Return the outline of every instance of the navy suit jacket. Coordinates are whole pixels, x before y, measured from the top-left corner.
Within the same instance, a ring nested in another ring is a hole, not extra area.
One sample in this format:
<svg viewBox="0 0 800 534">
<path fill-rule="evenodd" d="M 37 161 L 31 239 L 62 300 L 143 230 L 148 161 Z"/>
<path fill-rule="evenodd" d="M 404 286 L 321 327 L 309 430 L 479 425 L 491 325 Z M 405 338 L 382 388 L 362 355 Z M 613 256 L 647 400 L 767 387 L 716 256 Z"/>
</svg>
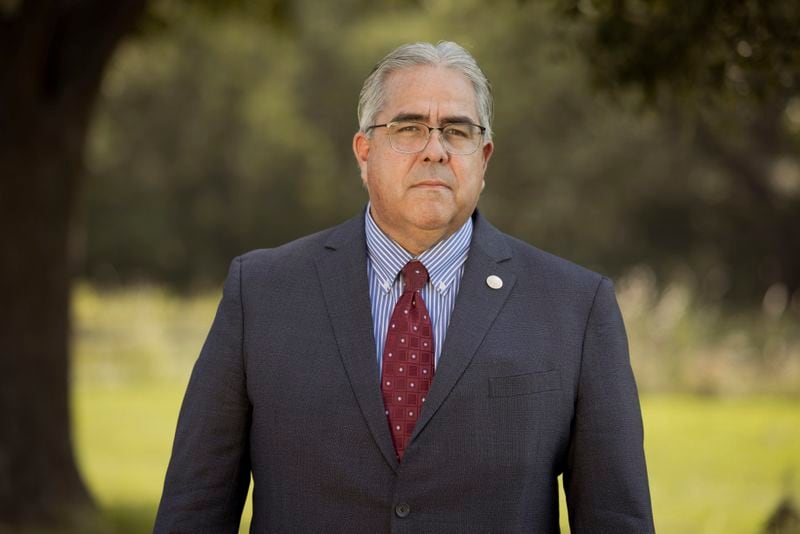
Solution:
<svg viewBox="0 0 800 534">
<path fill-rule="evenodd" d="M 563 473 L 572 533 L 645 533 L 654 531 L 643 448 L 641 415 L 620 312 L 609 280 L 501 233 L 476 213 L 473 240 L 435 378 L 401 464 L 396 458 L 382 402 L 368 288 L 363 214 L 341 225 L 274 249 L 253 251 L 233 261 L 214 323 L 193 371 L 182 408 L 155 528 L 156 533 L 209 533 L 236 532 L 252 472 L 254 483 L 252 533 L 550 533 L 559 531 L 557 476 Z M 503 286 L 495 290 L 485 283 L 490 274 L 502 278 Z"/>
</svg>

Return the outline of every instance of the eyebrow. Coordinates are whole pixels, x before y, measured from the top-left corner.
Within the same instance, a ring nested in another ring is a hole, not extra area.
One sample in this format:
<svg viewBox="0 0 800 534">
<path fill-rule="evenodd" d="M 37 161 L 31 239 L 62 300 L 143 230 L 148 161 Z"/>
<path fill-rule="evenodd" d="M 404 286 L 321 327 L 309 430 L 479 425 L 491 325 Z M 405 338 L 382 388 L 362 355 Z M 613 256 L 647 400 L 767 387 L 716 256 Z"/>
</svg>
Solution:
<svg viewBox="0 0 800 534">
<path fill-rule="evenodd" d="M 426 115 L 415 113 L 401 112 L 392 118 L 389 122 L 406 121 L 410 121 L 425 122 L 430 118 Z M 476 124 L 472 118 L 467 116 L 462 116 L 453 116 L 443 117 L 440 121 L 440 125 L 459 123 L 472 123 Z"/>
</svg>

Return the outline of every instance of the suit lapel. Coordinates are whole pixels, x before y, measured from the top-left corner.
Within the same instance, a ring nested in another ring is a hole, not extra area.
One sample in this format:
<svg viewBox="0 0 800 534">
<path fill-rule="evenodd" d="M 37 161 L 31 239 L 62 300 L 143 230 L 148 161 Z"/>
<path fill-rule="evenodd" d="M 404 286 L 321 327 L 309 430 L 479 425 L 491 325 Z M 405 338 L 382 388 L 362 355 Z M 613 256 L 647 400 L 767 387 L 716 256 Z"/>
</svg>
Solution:
<svg viewBox="0 0 800 534">
<path fill-rule="evenodd" d="M 459 291 L 451 318 L 443 348 L 431 387 L 412 436 L 411 441 L 421 432 L 437 411 L 469 364 L 511 291 L 516 279 L 508 264 L 503 264 L 512 257 L 505 236 L 486 222 L 481 216 L 476 215 L 474 234 Z M 492 275 L 498 276 L 503 282 L 501 289 L 492 289 L 487 283 L 487 278 Z"/>
<path fill-rule="evenodd" d="M 316 257 L 317 271 L 341 357 L 356 398 L 369 428 L 379 448 L 394 471 L 398 469 L 398 464 L 385 413 L 380 389 L 366 266 L 366 246 L 362 214 L 339 227 L 333 232 L 321 254 Z"/>
</svg>

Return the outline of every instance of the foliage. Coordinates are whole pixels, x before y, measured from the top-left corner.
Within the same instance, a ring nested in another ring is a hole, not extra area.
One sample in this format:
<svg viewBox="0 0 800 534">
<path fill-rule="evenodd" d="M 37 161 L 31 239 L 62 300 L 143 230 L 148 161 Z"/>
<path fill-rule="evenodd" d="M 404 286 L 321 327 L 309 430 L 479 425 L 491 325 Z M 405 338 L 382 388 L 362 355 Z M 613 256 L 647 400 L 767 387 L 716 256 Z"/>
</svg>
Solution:
<svg viewBox="0 0 800 534">
<path fill-rule="evenodd" d="M 665 113 L 642 112 L 634 92 L 619 92 L 614 102 L 593 89 L 590 69 L 581 56 L 588 34 L 586 25 L 566 24 L 548 4 L 504 1 L 488 6 L 476 1 L 387 2 L 365 9 L 357 2 L 334 6 L 317 0 L 293 3 L 287 26 L 265 28 L 259 18 L 230 14 L 213 18 L 184 6 L 168 32 L 127 44 L 108 76 L 91 137 L 89 166 L 93 181 L 87 202 L 87 231 L 82 271 L 97 281 L 153 280 L 183 287 L 219 282 L 231 257 L 251 248 L 276 245 L 352 216 L 365 202 L 350 148 L 358 89 L 374 61 L 399 43 L 416 40 L 456 39 L 472 50 L 494 82 L 496 101 L 496 152 L 491 162 L 481 209 L 500 227 L 541 247 L 616 277 L 635 265 L 649 265 L 663 288 L 675 277 L 693 277 L 699 297 L 709 301 L 733 297 L 757 307 L 768 288 L 785 293 L 784 308 L 789 308 L 795 289 L 791 267 L 798 255 L 793 221 L 800 213 L 800 164 L 793 141 L 783 133 L 800 130 L 800 100 L 781 108 L 781 143 L 768 150 L 771 137 L 752 144 L 740 125 L 763 108 L 719 97 L 717 107 L 673 99 Z M 681 118 L 700 107 L 712 118 L 691 129 Z M 624 55 L 620 46 L 593 52 L 599 64 Z"/>
<path fill-rule="evenodd" d="M 581 47 L 595 85 L 614 95 L 636 95 L 670 127 L 674 136 L 684 137 L 698 156 L 674 169 L 675 190 L 657 190 L 641 199 L 639 221 L 652 229 L 659 220 L 664 231 L 652 235 L 660 253 L 652 264 L 663 275 L 664 267 L 680 257 L 699 277 L 725 278 L 727 300 L 755 303 L 770 290 L 800 295 L 800 32 L 800 3 L 757 0 L 679 2 L 675 0 L 559 0 L 558 5 L 575 21 Z"/>
<path fill-rule="evenodd" d="M 111 263 L 124 279 L 142 277 L 181 283 L 187 280 L 218 281 L 231 258 L 249 248 L 279 243 L 330 222 L 337 186 L 332 180 L 339 163 L 332 157 L 325 129 L 301 112 L 301 99 L 309 60 L 295 43 L 278 34 L 264 34 L 259 24 L 222 20 L 211 26 L 189 16 L 173 35 L 156 38 L 123 51 L 126 62 L 111 74 L 105 89 L 110 108 L 98 118 L 90 163 L 97 181 L 89 196 L 87 253 L 91 271 L 102 277 Z"/>
<path fill-rule="evenodd" d="M 800 329 L 796 320 L 790 315 L 781 315 L 778 309 L 768 309 L 764 312 L 735 312 L 701 302 L 689 281 L 673 282 L 662 291 L 658 288 L 653 271 L 644 266 L 630 271 L 617 285 L 619 300 L 627 326 L 631 353 L 640 388 L 650 392 L 690 392 L 703 395 L 728 394 L 795 394 L 800 388 Z"/>
<path fill-rule="evenodd" d="M 747 96 L 755 102 L 768 102 L 785 91 L 796 92 L 800 74 L 797 68 L 800 63 L 800 35 L 797 30 L 800 19 L 800 6 L 795 2 L 776 2 L 768 0 L 707 0 L 689 3 L 678 0 L 622 0 L 566 0 L 561 3 L 566 12 L 574 17 L 587 19 L 591 22 L 586 46 L 591 48 L 594 74 L 602 86 L 634 85 L 643 89 L 648 98 L 657 100 L 662 93 L 684 93 L 697 101 L 742 96 Z"/>
</svg>

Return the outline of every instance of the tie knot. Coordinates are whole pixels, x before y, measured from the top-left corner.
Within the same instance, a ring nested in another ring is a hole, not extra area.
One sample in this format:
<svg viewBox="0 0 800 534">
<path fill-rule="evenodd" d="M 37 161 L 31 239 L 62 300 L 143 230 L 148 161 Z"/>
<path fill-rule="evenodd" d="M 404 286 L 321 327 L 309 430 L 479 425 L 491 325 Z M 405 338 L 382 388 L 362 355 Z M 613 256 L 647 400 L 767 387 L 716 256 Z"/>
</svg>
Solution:
<svg viewBox="0 0 800 534">
<path fill-rule="evenodd" d="M 421 262 L 415 260 L 406 264 L 402 271 L 405 284 L 405 291 L 415 291 L 419 290 L 424 286 L 428 279 L 428 272 Z"/>
</svg>

